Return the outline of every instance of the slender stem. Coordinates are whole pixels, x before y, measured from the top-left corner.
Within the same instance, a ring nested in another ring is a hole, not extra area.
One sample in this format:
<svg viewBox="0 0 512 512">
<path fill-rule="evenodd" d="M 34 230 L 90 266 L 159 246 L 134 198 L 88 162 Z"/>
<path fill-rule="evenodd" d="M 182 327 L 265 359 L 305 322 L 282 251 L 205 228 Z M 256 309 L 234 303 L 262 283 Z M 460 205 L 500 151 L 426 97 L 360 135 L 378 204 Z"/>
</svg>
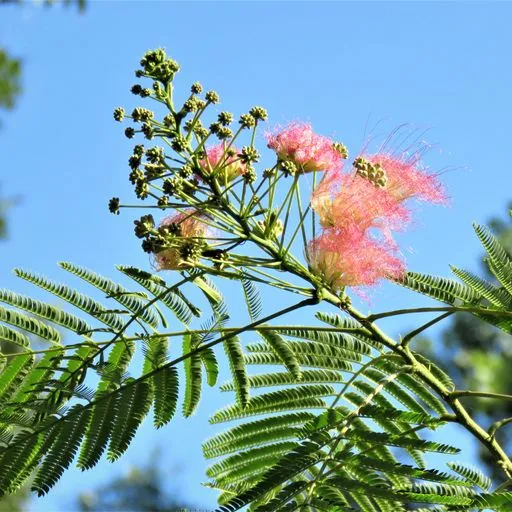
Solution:
<svg viewBox="0 0 512 512">
<path fill-rule="evenodd" d="M 312 239 L 313 241 L 316 237 L 316 213 L 314 209 L 312 211 Z M 313 191 L 314 191 L 316 187 L 317 177 L 317 170 L 313 171 Z"/>
<path fill-rule="evenodd" d="M 253 198 L 251 198 L 249 202 L 248 206 L 249 210 L 255 197 L 258 202 L 259 202 L 260 206 L 264 209 L 260 202 L 266 194 L 270 192 L 271 183 L 271 179 L 270 179 L 272 175 L 271 174 L 269 175 L 265 175 L 260 181 L 258 185 L 255 189 L 252 186 Z M 261 197 L 257 196 L 261 188 L 268 180 L 269 184 L 266 191 L 265 192 Z M 276 167 L 274 166 L 273 170 Z"/>
<path fill-rule="evenodd" d="M 508 417 L 499 421 L 494 422 L 490 427 L 488 430 L 489 435 L 494 437 L 497 431 L 497 430 L 506 425 L 512 423 L 512 417 Z"/>
<path fill-rule="evenodd" d="M 433 325 L 453 314 L 453 312 L 447 312 L 443 314 L 424 324 L 418 328 L 410 332 L 403 337 L 401 344 L 404 347 L 418 335 Z"/>
<path fill-rule="evenodd" d="M 298 201 L 299 219 L 298 223 L 295 230 L 292 235 L 285 249 L 285 255 L 289 251 L 296 237 L 300 228 L 302 231 L 302 233 L 304 248 L 305 251 L 307 247 L 307 240 L 304 223 L 306 217 L 309 212 L 310 207 L 309 205 L 303 213 L 300 198 L 299 186 L 296 189 Z"/>
<path fill-rule="evenodd" d="M 273 279 L 272 281 L 255 276 L 250 273 L 246 273 L 246 277 L 253 281 L 263 284 L 275 287 L 298 294 L 304 295 L 310 297 L 314 295 L 315 290 L 310 288 L 305 288 L 296 286 L 281 280 L 274 276 L 258 270 L 253 263 L 250 267 L 251 272 L 261 273 Z M 229 272 L 221 270 L 217 270 L 205 265 L 196 262 L 194 267 L 207 271 L 209 274 L 236 280 L 241 280 L 240 272 Z M 238 270 L 236 266 L 229 262 L 225 262 L 221 259 L 209 258 L 212 262 L 224 263 L 234 269 Z M 239 266 L 247 266 L 245 262 L 241 262 Z"/>
<path fill-rule="evenodd" d="M 283 223 L 283 230 L 280 242 L 280 246 L 283 246 L 286 233 L 287 226 L 291 210 L 292 204 L 295 188 L 297 186 L 298 176 L 297 174 L 293 179 L 293 181 L 284 200 L 282 205 L 277 214 L 277 217 L 279 217 L 286 207 L 285 219 Z"/>
<path fill-rule="evenodd" d="M 512 395 L 496 393 L 488 392 L 484 392 L 465 390 L 455 390 L 450 393 L 452 397 L 478 397 L 496 399 L 512 400 Z"/>
<path fill-rule="evenodd" d="M 309 212 L 310 207 L 309 204 L 303 214 L 302 209 L 302 205 L 300 188 L 298 185 L 296 188 L 296 193 L 299 215 L 299 223 L 302 233 L 304 248 L 305 251 L 307 247 L 307 239 L 304 222 L 306 217 Z"/>
<path fill-rule="evenodd" d="M 491 309 L 471 307 L 465 307 L 447 306 L 445 307 L 430 307 L 410 308 L 400 309 L 374 314 L 367 316 L 366 321 L 373 322 L 383 318 L 407 314 L 418 313 L 443 312 L 465 312 L 486 315 L 499 316 L 512 317 L 512 311 L 507 311 Z"/>
</svg>

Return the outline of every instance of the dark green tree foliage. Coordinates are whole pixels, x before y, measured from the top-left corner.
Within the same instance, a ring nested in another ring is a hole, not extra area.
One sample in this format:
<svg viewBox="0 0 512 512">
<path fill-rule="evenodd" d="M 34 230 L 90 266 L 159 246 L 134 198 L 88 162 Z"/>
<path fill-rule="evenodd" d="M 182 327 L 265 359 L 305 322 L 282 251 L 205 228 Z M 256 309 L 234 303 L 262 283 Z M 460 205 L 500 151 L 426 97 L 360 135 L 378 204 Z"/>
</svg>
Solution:
<svg viewBox="0 0 512 512">
<path fill-rule="evenodd" d="M 8 109 L 13 108 L 17 97 L 21 91 L 21 60 L 11 57 L 5 49 L 0 49 L 0 107 Z"/>
<path fill-rule="evenodd" d="M 86 0 L 43 0 L 43 4 L 47 7 L 53 6 L 54 5 L 61 4 L 67 7 L 68 6 L 76 5 L 80 11 L 84 11 L 86 6 Z M 19 4 L 26 3 L 24 0 L 0 0 L 0 4 Z"/>
<path fill-rule="evenodd" d="M 209 485 L 219 491 L 220 511 L 251 510 L 395 512 L 420 507 L 435 511 L 512 510 L 512 493 L 493 485 L 480 471 L 452 460 L 459 448 L 427 434 L 451 421 L 472 435 L 489 453 L 506 480 L 512 480 L 512 462 L 494 435 L 502 424 L 487 432 L 465 405 L 468 396 L 484 396 L 480 390 L 458 389 L 449 374 L 410 345 L 424 330 L 449 314 L 468 313 L 510 335 L 512 331 L 512 260 L 500 241 L 486 227 L 475 225 L 475 231 L 486 251 L 486 264 L 494 283 L 454 267 L 455 279 L 410 272 L 396 282 L 445 304 L 362 315 L 351 303 L 344 290 L 292 254 L 295 241 L 303 255 L 308 246 L 306 227 L 316 231 L 301 196 L 299 181 L 304 176 L 293 162 L 280 159 L 258 179 L 254 166 L 258 161 L 256 129 L 268 114 L 259 106 L 241 115 L 236 133 L 228 127 L 234 116 L 222 111 L 208 129 L 200 122 L 203 115 L 220 97 L 195 83 L 183 105 L 175 108 L 174 79 L 180 66 L 160 49 L 145 54 L 136 77 L 151 79 L 151 89 L 136 83 L 131 92 L 152 101 L 166 112 L 161 120 L 154 111 L 137 106 L 129 116 L 121 107 L 113 112 L 117 122 L 129 117 L 135 124 L 124 131 L 130 139 L 140 130 L 147 140 L 162 139 L 171 150 L 137 144 L 129 161 L 135 193 L 152 210 L 174 208 L 179 211 L 158 226 L 150 212 L 135 221 L 135 233 L 157 268 L 174 271 L 157 275 L 131 267 L 122 266 L 117 280 L 69 263 L 60 263 L 61 271 L 80 281 L 84 292 L 17 268 L 16 275 L 68 304 L 66 310 L 11 292 L 0 292 L 0 335 L 3 341 L 22 349 L 19 353 L 0 356 L 0 493 L 14 493 L 32 475 L 32 489 L 41 496 L 50 490 L 75 460 L 83 471 L 94 467 L 103 456 L 113 462 L 123 455 L 146 417 L 151 414 L 156 428 L 163 428 L 180 412 L 188 418 L 200 407 L 206 386 L 217 386 L 218 358 L 223 357 L 232 379 L 219 387 L 234 399 L 210 418 L 212 425 L 229 424 L 204 443 L 204 455 L 213 461 L 207 472 Z M 421 311 L 440 315 L 394 340 L 380 328 L 380 319 Z M 228 316 L 229 308 L 215 283 L 227 281 L 238 287 L 248 315 Z M 225 155 L 214 168 L 205 160 L 204 145 L 209 137 L 220 138 Z M 258 290 L 262 286 L 284 298 L 280 309 L 267 313 Z M 366 178 L 379 178 L 372 186 L 385 187 L 382 167 L 365 167 Z M 300 310 L 304 325 L 286 325 L 286 314 Z M 40 336 L 47 348 L 35 352 L 27 336 Z M 239 152 L 229 149 L 239 135 L 249 141 Z M 117 197 L 108 206 L 116 214 L 123 206 Z M 512 398 L 485 392 L 488 401 Z M 277 211 L 277 185 L 285 188 Z M 441 454 L 432 467 L 428 453 Z M 54 325 L 66 331 L 67 345 Z M 137 352 L 142 356 L 143 365 L 133 363 Z M 244 174 L 233 172 L 242 162 Z M 91 297 L 86 291 L 93 288 L 98 298 Z"/>
<path fill-rule="evenodd" d="M 21 60 L 10 55 L 5 48 L 0 48 L 0 109 L 10 109 L 14 108 L 18 97 L 22 91 L 22 64 Z M 7 223 L 6 212 L 13 204 L 13 200 L 5 199 L 0 196 L 0 240 L 6 238 L 7 234 Z M 45 0 L 45 5 L 50 6 L 57 3 L 62 3 L 66 6 L 76 4 L 80 12 L 85 11 L 86 0 L 65 0 L 61 2 L 58 0 Z M 21 4 L 24 0 L 0 0 L 0 8 L 2 4 Z"/>
<path fill-rule="evenodd" d="M 126 475 L 112 480 L 99 487 L 80 495 L 78 499 L 79 510 L 84 512 L 185 512 L 190 509 L 182 502 L 165 491 L 174 484 L 169 485 L 169 481 L 174 482 L 175 474 L 166 475 L 156 463 L 152 462 L 138 467 L 131 468 Z"/>
<path fill-rule="evenodd" d="M 21 61 L 10 56 L 6 50 L 0 48 L 0 108 L 7 109 L 13 109 L 17 98 L 21 91 Z M 12 205 L 12 201 L 5 199 L 0 196 L 0 240 L 4 239 L 7 235 L 7 230 L 6 213 L 8 208 Z"/>
</svg>

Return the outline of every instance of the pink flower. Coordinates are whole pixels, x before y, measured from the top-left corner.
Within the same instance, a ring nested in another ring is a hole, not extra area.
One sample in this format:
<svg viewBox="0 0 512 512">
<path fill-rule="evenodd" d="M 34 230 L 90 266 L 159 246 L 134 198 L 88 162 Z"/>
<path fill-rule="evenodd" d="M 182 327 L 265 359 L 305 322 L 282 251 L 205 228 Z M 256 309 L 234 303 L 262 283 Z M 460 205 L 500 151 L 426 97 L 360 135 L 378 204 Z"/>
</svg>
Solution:
<svg viewBox="0 0 512 512">
<path fill-rule="evenodd" d="M 390 232 L 401 229 L 410 222 L 411 211 L 406 202 L 409 198 L 435 203 L 447 203 L 447 196 L 437 176 L 430 174 L 422 167 L 418 152 L 409 157 L 404 153 L 397 156 L 382 150 L 375 154 L 358 156 L 353 163 L 353 174 L 345 174 L 340 169 L 327 172 L 312 194 L 311 206 L 319 216 L 323 230 L 321 235 L 309 243 L 307 253 L 311 269 L 318 274 L 335 290 L 340 290 L 347 286 L 373 285 L 383 278 L 399 278 L 405 271 L 404 262 L 396 255 L 397 247 Z"/>
<path fill-rule="evenodd" d="M 206 150 L 206 157 L 198 162 L 205 174 L 213 173 L 218 177 L 221 182 L 227 181 L 227 182 L 231 181 L 237 177 L 243 175 L 247 170 L 246 165 L 242 162 L 238 156 L 239 151 L 232 146 L 226 152 L 227 145 L 221 142 L 221 143 Z"/>
<path fill-rule="evenodd" d="M 328 138 L 314 133 L 310 125 L 301 123 L 291 123 L 286 127 L 272 134 L 266 134 L 268 146 L 276 152 L 279 159 L 287 161 L 291 161 L 297 165 L 299 172 L 326 171 L 330 171 L 341 170 L 343 163 L 343 159 L 340 153 L 333 146 L 334 142 Z"/>
<path fill-rule="evenodd" d="M 345 229 L 327 229 L 318 237 L 309 243 L 307 252 L 309 264 L 312 271 L 322 276 L 326 283 L 338 292 L 347 286 L 369 286 L 377 284 L 383 278 L 399 278 L 405 271 L 405 264 L 395 253 L 394 247 L 389 244 L 375 240 L 359 229 L 353 227 Z"/>
<path fill-rule="evenodd" d="M 167 217 L 163 218 L 158 229 L 167 227 L 168 234 L 175 235 L 175 245 L 164 249 L 156 253 L 154 258 L 155 264 L 157 270 L 176 270 L 184 267 L 184 262 L 181 249 L 187 241 L 191 242 L 195 241 L 199 243 L 203 237 L 207 234 L 207 226 L 201 221 L 199 213 L 191 211 L 187 213 L 176 213 Z"/>
<path fill-rule="evenodd" d="M 410 210 L 381 188 L 376 187 L 369 181 L 359 176 L 352 176 L 338 172 L 329 172 L 313 192 L 311 199 L 312 207 L 319 216 L 322 227 L 327 228 L 331 227 L 344 228 L 354 226 L 363 231 L 372 228 L 380 228 L 386 231 L 402 229 L 410 220 Z"/>
<path fill-rule="evenodd" d="M 447 201 L 447 196 L 443 187 L 436 175 L 427 173 L 422 167 L 420 159 L 418 154 L 408 156 L 403 154 L 399 156 L 394 156 L 388 153 L 383 152 L 371 155 L 361 155 L 364 159 L 373 164 L 379 164 L 383 170 L 387 179 L 384 189 L 397 201 L 402 201 L 412 198 L 437 204 L 445 204 Z"/>
</svg>

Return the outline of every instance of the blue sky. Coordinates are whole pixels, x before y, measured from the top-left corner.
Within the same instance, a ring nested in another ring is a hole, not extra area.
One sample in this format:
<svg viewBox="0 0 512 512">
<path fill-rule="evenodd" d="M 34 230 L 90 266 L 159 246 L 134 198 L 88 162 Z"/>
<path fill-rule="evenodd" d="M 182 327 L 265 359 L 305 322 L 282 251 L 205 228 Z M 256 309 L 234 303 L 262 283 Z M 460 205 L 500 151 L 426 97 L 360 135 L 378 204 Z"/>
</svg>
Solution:
<svg viewBox="0 0 512 512">
<path fill-rule="evenodd" d="M 140 2 L 90 2 L 84 15 L 60 7 L 45 9 L 31 5 L 0 7 L 0 45 L 24 60 L 23 92 L 16 110 L 3 116 L 3 127 L 0 133 L 2 194 L 23 199 L 9 217 L 10 239 L 0 245 L 0 286 L 31 294 L 33 290 L 10 273 L 18 265 L 58 279 L 67 279 L 55 264 L 63 259 L 87 266 L 106 275 L 115 276 L 113 266 L 119 263 L 148 268 L 149 262 L 132 233 L 133 216 L 124 211 L 120 217 L 110 215 L 105 206 L 111 195 L 132 199 L 126 162 L 133 144 L 124 138 L 121 127 L 112 120 L 112 108 L 124 104 L 129 110 L 138 103 L 129 91 L 139 58 L 147 49 L 163 46 L 183 65 L 177 84 L 184 92 L 195 79 L 220 92 L 223 108 L 240 114 L 256 103 L 268 108 L 271 125 L 297 119 L 311 122 L 318 132 L 343 141 L 355 153 L 369 134 L 378 138 L 404 122 L 428 133 L 423 137 L 436 145 L 426 159 L 434 170 L 446 169 L 443 178 L 453 202 L 449 208 L 421 207 L 413 230 L 402 237 L 410 269 L 447 275 L 449 262 L 474 269 L 480 249 L 470 224 L 503 212 L 510 195 L 509 160 L 512 76 L 509 60 L 512 38 L 509 28 L 512 3 L 358 3 Z M 33 502 L 31 511 L 70 510 L 70 496 L 146 460 L 153 447 L 160 447 L 171 486 L 190 502 L 213 508 L 215 493 L 198 485 L 205 478 L 200 442 L 214 432 L 207 424 L 208 415 L 226 401 L 216 393 L 206 394 L 198 415 L 186 422 L 179 419 L 156 433 L 146 424 L 131 448 L 116 466 L 103 463 L 90 473 L 69 472 L 47 498 Z M 393 286 L 385 286 L 376 292 L 371 308 L 375 310 L 427 302 Z M 389 323 L 392 332 L 397 332 L 405 324 Z"/>
</svg>

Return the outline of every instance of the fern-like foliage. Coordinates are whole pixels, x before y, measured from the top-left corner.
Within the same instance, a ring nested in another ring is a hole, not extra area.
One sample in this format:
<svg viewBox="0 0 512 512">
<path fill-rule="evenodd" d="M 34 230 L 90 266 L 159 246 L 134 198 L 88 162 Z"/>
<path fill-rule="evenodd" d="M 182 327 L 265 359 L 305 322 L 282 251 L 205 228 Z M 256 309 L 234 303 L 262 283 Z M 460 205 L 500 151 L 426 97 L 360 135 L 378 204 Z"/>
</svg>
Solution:
<svg viewBox="0 0 512 512">
<path fill-rule="evenodd" d="M 459 453 L 456 447 L 422 438 L 421 431 L 440 427 L 448 416 L 444 404 L 393 354 L 365 334 L 361 326 L 344 316 L 319 313 L 318 317 L 334 328 L 294 327 L 281 329 L 279 337 L 303 369 L 300 375 L 275 369 L 277 365 L 290 366 L 276 352 L 272 343 L 248 344 L 245 358 L 248 368 L 270 365 L 275 368 L 262 374 L 260 370 L 249 377 L 250 386 L 257 392 L 243 408 L 236 402 L 212 415 L 211 423 L 239 422 L 234 426 L 221 432 L 203 444 L 204 457 L 216 459 L 207 471 L 210 486 L 221 490 L 219 510 L 225 512 L 239 510 L 247 506 L 252 510 L 351 510 L 386 511 L 405 510 L 405 504 L 424 503 L 435 504 L 442 510 L 473 505 L 479 495 L 474 485 L 485 491 L 489 490 L 488 480 L 478 472 L 455 462 L 449 466 L 454 472 L 426 468 L 423 456 L 427 451 L 449 455 Z M 236 383 L 232 381 L 220 386 L 223 391 L 237 391 Z M 269 333 L 277 334 L 269 329 L 261 329 L 258 334 Z M 438 375 L 443 376 L 442 370 L 436 369 Z M 444 374 L 445 383 L 451 382 Z"/>
<path fill-rule="evenodd" d="M 454 266 L 450 267 L 454 273 L 463 283 L 441 277 L 410 272 L 402 279 L 398 281 L 401 285 L 462 310 L 466 310 L 484 320 L 507 332 L 512 334 L 512 319 L 510 312 L 512 305 L 512 258 L 503 245 L 485 226 L 474 225 L 475 231 L 487 254 L 485 261 L 496 282 L 489 282 L 482 279 L 471 272 Z"/>
<path fill-rule="evenodd" d="M 92 286 L 100 300 L 78 292 L 70 287 L 21 270 L 15 271 L 18 276 L 52 294 L 72 308 L 80 310 L 80 316 L 59 306 L 7 291 L 0 291 L 0 301 L 8 306 L 0 308 L 0 339 L 22 351 L 1 356 L 0 387 L 0 458 L 3 462 L 0 471 L 0 494 L 15 491 L 35 471 L 32 488 L 40 495 L 49 491 L 77 456 L 77 466 L 83 470 L 93 468 L 105 453 L 110 461 L 117 460 L 129 446 L 140 424 L 153 407 L 154 424 L 157 429 L 168 423 L 177 411 L 179 394 L 178 364 L 184 364 L 186 377 L 183 412 L 189 416 L 197 405 L 201 391 L 203 366 L 207 371 L 209 385 L 215 385 L 218 366 L 213 349 L 200 350 L 190 358 L 189 353 L 203 345 L 225 319 L 225 307 L 220 294 L 213 284 L 197 275 L 184 276 L 181 281 L 170 285 L 158 277 L 131 267 L 120 267 L 121 272 L 143 287 L 144 291 L 130 289 L 86 269 L 64 262 L 60 266 Z M 169 361 L 167 336 L 158 334 L 157 327 L 168 327 L 167 314 L 161 313 L 160 306 L 165 306 L 185 328 L 201 311 L 186 297 L 185 288 L 191 284 L 200 288 L 212 307 L 215 320 L 200 334 L 184 334 L 185 345 L 181 363 Z M 131 376 L 133 356 L 142 347 L 144 362 L 141 375 Z M 31 334 L 51 343 L 50 348 L 33 352 L 30 341 Z M 86 379 L 91 372 L 99 376 L 95 389 L 88 388 Z M 62 345 L 62 328 L 66 333 L 67 345 Z"/>
<path fill-rule="evenodd" d="M 456 386 L 440 368 L 408 347 L 390 342 L 370 321 L 346 314 L 316 312 L 317 325 L 299 326 L 272 325 L 275 314 L 262 318 L 262 302 L 253 279 L 243 271 L 229 275 L 240 283 L 251 324 L 228 328 L 228 308 L 213 281 L 198 270 L 182 274 L 182 280 L 169 285 L 159 276 L 131 267 L 118 267 L 121 273 L 141 288 L 132 289 L 83 268 L 64 262 L 61 267 L 92 287 L 95 297 L 76 292 L 73 288 L 18 269 L 18 276 L 57 297 L 72 309 L 2 290 L 0 297 L 0 340 L 22 352 L 0 356 L 0 493 L 13 492 L 33 474 L 33 490 L 40 495 L 48 492 L 74 460 L 82 471 L 94 467 L 103 456 L 113 462 L 124 454 L 151 409 L 155 429 L 170 422 L 180 407 L 186 417 L 194 415 L 206 385 L 217 386 L 219 371 L 217 344 L 222 344 L 232 378 L 219 387 L 224 393 L 234 392 L 234 400 L 211 416 L 212 425 L 235 423 L 203 443 L 204 455 L 213 462 L 208 469 L 209 485 L 220 491 L 220 511 L 249 510 L 401 511 L 411 506 L 434 506 L 433 510 L 510 510 L 511 493 L 490 491 L 490 480 L 476 469 L 452 461 L 443 469 L 428 467 L 425 455 L 431 452 L 453 457 L 458 447 L 429 438 L 424 432 L 437 429 L 455 418 L 446 399 Z M 401 283 L 448 304 L 447 311 L 467 311 L 510 331 L 512 296 L 509 291 L 512 266 L 508 255 L 484 228 L 476 229 L 488 253 L 488 263 L 498 283 L 487 283 L 467 271 L 452 268 L 462 282 L 410 273 Z M 201 295 L 212 316 L 196 328 L 192 324 L 202 311 L 187 296 L 190 290 Z M 35 352 L 29 340 L 33 334 L 50 344 Z M 181 339 L 181 354 L 173 360 L 169 355 L 175 339 Z M 143 361 L 141 370 L 132 363 L 138 350 Z M 436 389 L 424 381 L 425 371 L 438 384 Z M 94 389 L 86 377 L 96 375 Z M 255 337 L 246 343 L 247 330 Z"/>
</svg>

